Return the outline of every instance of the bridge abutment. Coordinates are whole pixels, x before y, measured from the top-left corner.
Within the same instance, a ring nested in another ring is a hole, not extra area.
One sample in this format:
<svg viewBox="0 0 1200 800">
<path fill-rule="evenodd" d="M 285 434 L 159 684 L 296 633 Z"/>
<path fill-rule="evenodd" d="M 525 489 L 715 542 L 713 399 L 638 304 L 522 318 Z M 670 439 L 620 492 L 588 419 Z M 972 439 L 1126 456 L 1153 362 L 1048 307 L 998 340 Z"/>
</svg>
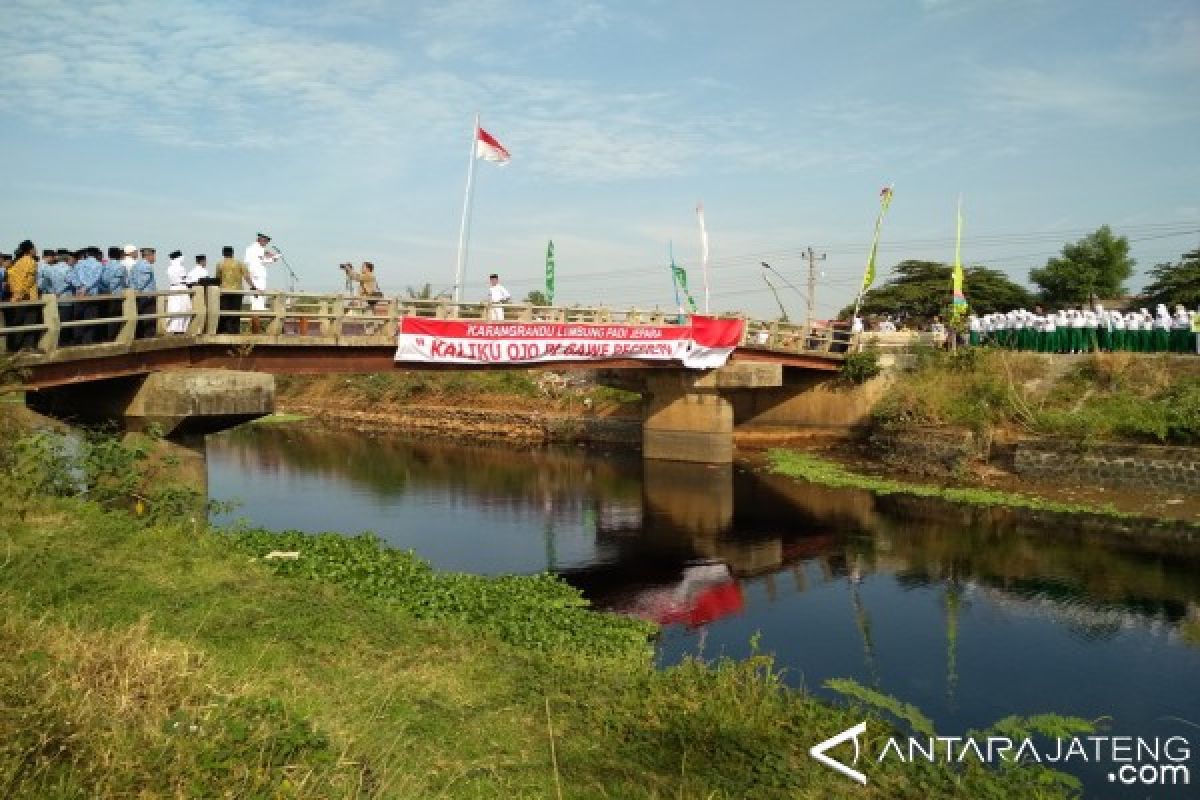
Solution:
<svg viewBox="0 0 1200 800">
<path fill-rule="evenodd" d="M 643 455 L 644 459 L 716 464 L 727 464 L 733 461 L 734 409 L 728 391 L 777 387 L 782 384 L 782 367 L 778 364 L 746 362 L 728 364 L 724 367 L 700 373 L 682 370 L 654 371 L 645 376 L 643 427 Z"/>
<path fill-rule="evenodd" d="M 271 374 L 215 369 L 188 369 L 47 388 L 27 394 L 27 404 L 36 411 L 52 416 L 88 423 L 116 423 L 126 431 L 140 431 L 155 427 L 164 435 L 176 438 L 217 432 L 272 413 L 275 407 L 275 379 Z"/>
</svg>

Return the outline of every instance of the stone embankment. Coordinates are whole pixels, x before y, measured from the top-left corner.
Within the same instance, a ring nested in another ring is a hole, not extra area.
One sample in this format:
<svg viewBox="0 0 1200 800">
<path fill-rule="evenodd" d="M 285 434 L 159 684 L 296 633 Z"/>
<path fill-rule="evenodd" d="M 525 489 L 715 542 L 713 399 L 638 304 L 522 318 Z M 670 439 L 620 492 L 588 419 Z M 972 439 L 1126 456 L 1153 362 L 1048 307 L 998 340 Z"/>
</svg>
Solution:
<svg viewBox="0 0 1200 800">
<path fill-rule="evenodd" d="M 328 427 L 370 433 L 437 438 L 469 443 L 480 442 L 534 446 L 545 444 L 590 444 L 614 447 L 638 447 L 641 441 L 641 418 L 616 416 L 593 416 L 533 410 L 505 410 L 425 405 L 392 406 L 385 410 L 367 411 L 325 406 L 308 406 L 302 403 L 288 402 L 285 411 L 310 416 Z"/>
<path fill-rule="evenodd" d="M 1026 481 L 1055 484 L 1085 484 L 1115 488 L 1179 490 L 1200 488 L 1200 448 L 1107 442 L 1082 442 L 1049 437 L 1026 436 L 1002 441 L 981 437 L 970 431 L 938 428 L 900 431 L 875 431 L 870 438 L 871 450 L 888 466 L 931 477 L 951 478 L 965 475 L 973 466 L 986 465 L 1005 470 Z"/>
</svg>

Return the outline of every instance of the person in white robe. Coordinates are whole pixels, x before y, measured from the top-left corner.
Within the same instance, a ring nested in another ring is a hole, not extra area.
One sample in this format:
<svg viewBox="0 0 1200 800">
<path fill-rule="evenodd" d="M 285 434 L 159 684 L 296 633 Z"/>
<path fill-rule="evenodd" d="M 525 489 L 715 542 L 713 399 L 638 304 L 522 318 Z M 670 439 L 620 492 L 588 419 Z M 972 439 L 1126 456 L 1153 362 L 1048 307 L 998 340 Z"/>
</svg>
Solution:
<svg viewBox="0 0 1200 800">
<path fill-rule="evenodd" d="M 167 312 L 172 315 L 168 318 L 167 327 L 167 332 L 173 334 L 182 334 L 187 332 L 192 308 L 192 300 L 188 292 L 187 279 L 188 272 L 183 263 L 181 251 L 175 250 L 168 255 L 170 260 L 167 270 L 168 288 L 173 293 L 167 297 Z"/>
<path fill-rule="evenodd" d="M 279 257 L 275 251 L 266 249 L 271 239 L 268 235 L 258 232 L 256 241 L 247 247 L 243 259 L 254 286 L 261 291 L 266 289 L 267 283 L 267 266 L 277 261 Z M 267 310 L 267 297 L 262 294 L 251 295 L 251 311 L 259 312 Z M 259 318 L 255 317 L 252 321 L 252 328 L 256 329 Z"/>
</svg>

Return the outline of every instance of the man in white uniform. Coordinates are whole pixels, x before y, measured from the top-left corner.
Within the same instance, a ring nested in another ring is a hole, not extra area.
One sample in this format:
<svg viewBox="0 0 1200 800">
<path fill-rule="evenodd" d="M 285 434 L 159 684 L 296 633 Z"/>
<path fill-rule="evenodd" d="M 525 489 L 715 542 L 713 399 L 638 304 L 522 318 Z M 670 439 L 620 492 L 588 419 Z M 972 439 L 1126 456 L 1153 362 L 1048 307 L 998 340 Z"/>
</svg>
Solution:
<svg viewBox="0 0 1200 800">
<path fill-rule="evenodd" d="M 248 246 L 245 251 L 244 262 L 254 286 L 260 290 L 265 290 L 267 283 L 267 265 L 273 263 L 278 260 L 278 255 L 274 252 L 266 250 L 266 246 L 270 240 L 269 236 L 260 232 L 256 236 L 256 242 Z M 261 312 L 267 310 L 267 299 L 263 294 L 251 295 L 251 311 Z M 251 331 L 257 333 L 261 323 L 259 317 L 252 317 L 251 322 Z"/>
<path fill-rule="evenodd" d="M 187 312 L 192 311 L 192 303 L 186 282 L 187 276 L 187 269 L 183 263 L 182 252 L 175 250 L 169 254 L 170 261 L 167 271 L 169 287 L 172 293 L 167 299 L 167 311 L 172 314 L 167 323 L 167 332 L 173 334 L 183 334 L 187 332 L 190 316 Z"/>
<path fill-rule="evenodd" d="M 505 319 L 505 315 L 503 305 L 511 300 L 511 295 L 508 290 L 499 283 L 499 278 L 497 274 L 490 274 L 489 279 L 488 299 L 491 306 L 488 312 L 488 320 L 501 321 Z"/>
</svg>

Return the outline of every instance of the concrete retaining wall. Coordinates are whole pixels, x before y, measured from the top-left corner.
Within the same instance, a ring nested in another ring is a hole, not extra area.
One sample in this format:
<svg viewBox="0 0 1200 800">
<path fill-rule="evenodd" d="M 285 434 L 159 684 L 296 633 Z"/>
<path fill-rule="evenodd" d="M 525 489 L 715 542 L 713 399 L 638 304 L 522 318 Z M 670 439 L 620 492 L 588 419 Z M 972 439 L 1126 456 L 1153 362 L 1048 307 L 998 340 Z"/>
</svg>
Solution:
<svg viewBox="0 0 1200 800">
<path fill-rule="evenodd" d="M 1112 487 L 1154 488 L 1174 490 L 1200 488 L 1200 448 L 1116 444 L 1110 443 L 1087 445 L 1049 440 L 1031 440 L 1017 443 L 1013 450 L 1012 470 L 1025 479 L 1080 482 Z"/>
<path fill-rule="evenodd" d="M 1110 443 L 1083 444 L 1060 439 L 1028 437 L 996 446 L 983 442 L 970 431 L 932 428 L 895 432 L 874 432 L 870 438 L 870 446 L 881 462 L 911 473 L 944 478 L 957 476 L 974 464 L 987 463 L 1009 471 L 1026 480 L 1073 484 L 1088 484 L 1117 488 L 1200 489 L 1200 448 Z"/>
</svg>

